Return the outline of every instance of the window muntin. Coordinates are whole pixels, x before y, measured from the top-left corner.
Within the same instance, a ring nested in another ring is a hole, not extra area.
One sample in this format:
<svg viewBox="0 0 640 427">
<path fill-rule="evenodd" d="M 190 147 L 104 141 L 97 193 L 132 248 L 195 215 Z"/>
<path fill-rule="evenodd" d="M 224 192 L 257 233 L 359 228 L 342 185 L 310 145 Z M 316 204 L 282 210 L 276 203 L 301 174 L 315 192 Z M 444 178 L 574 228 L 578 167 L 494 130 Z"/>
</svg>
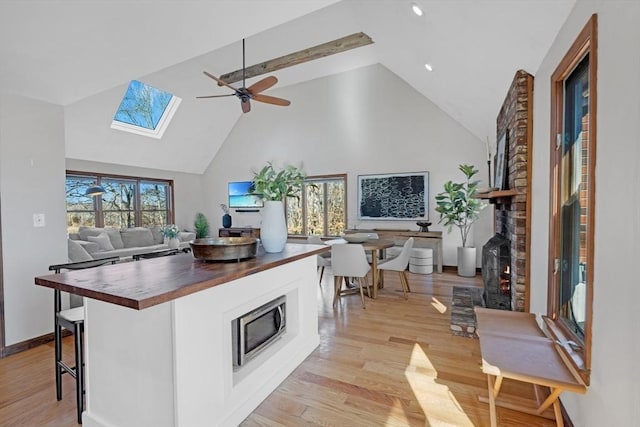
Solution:
<svg viewBox="0 0 640 427">
<path fill-rule="evenodd" d="M 135 177 L 113 176 L 75 172 L 68 172 L 66 178 L 67 226 L 68 233 L 75 233 L 80 226 L 125 228 L 139 226 L 161 225 L 174 223 L 173 208 L 173 182 L 169 180 L 159 180 Z M 96 184 L 102 186 L 105 190 L 105 194 L 95 197 L 84 196 L 87 188 Z"/>
<path fill-rule="evenodd" d="M 572 342 L 561 347 L 587 384 L 590 376 L 593 290 L 596 138 L 597 16 L 593 15 L 563 59 L 552 76 L 551 97 L 551 200 L 548 308 L 550 331 L 560 343 Z"/>
<path fill-rule="evenodd" d="M 315 176 L 307 178 L 304 183 L 300 199 L 292 198 L 287 199 L 287 214 L 288 234 L 293 235 L 310 235 L 337 236 L 343 233 L 346 228 L 346 175 L 337 175 Z"/>
</svg>

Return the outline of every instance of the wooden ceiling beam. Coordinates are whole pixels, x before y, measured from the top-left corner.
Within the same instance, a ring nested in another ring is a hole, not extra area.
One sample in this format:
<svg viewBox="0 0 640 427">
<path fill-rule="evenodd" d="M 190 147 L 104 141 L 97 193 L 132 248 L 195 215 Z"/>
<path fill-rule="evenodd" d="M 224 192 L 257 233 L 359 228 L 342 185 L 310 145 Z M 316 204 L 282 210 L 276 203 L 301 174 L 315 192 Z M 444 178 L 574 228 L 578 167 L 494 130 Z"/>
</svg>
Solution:
<svg viewBox="0 0 640 427">
<path fill-rule="evenodd" d="M 359 32 L 328 42 L 283 56 L 260 63 L 246 68 L 245 75 L 246 79 L 272 72 L 285 68 L 353 49 L 374 43 L 372 39 L 365 33 Z M 226 83 L 234 83 L 242 80 L 242 69 L 240 69 L 223 75 L 219 78 Z M 223 85 L 219 82 L 219 86 Z"/>
</svg>

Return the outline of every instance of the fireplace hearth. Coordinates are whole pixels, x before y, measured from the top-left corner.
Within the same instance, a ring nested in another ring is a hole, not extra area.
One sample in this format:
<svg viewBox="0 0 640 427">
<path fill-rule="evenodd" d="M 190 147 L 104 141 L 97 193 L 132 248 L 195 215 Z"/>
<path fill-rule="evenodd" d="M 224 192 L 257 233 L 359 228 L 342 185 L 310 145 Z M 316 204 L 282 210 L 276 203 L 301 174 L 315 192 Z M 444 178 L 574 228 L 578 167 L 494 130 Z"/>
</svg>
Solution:
<svg viewBox="0 0 640 427">
<path fill-rule="evenodd" d="M 496 234 L 482 247 L 482 273 L 484 288 L 484 297 L 485 307 L 506 310 L 511 310 L 511 276 L 510 267 L 511 263 L 510 248 L 511 244 L 509 240 L 501 234 Z"/>
</svg>

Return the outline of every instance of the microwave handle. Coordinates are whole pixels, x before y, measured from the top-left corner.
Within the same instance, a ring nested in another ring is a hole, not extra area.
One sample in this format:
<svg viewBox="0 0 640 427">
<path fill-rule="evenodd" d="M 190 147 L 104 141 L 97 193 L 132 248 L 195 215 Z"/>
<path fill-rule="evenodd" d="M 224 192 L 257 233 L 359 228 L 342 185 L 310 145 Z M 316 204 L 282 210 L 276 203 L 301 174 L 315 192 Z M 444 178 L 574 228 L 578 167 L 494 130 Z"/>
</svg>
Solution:
<svg viewBox="0 0 640 427">
<path fill-rule="evenodd" d="M 283 307 L 284 306 L 280 305 L 277 308 L 277 328 L 279 333 L 282 329 L 285 323 L 282 321 L 284 316 Z"/>
</svg>

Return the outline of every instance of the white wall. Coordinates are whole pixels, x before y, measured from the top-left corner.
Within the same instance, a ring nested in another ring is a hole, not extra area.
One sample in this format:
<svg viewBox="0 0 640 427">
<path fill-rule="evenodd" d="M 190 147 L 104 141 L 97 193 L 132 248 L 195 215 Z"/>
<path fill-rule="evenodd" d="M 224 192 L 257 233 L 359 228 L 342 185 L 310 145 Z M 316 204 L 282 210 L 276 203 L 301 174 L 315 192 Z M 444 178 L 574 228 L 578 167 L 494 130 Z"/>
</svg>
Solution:
<svg viewBox="0 0 640 427">
<path fill-rule="evenodd" d="M 203 199 L 203 195 L 207 191 L 203 187 L 203 182 L 202 175 L 128 166 L 72 159 L 66 159 L 66 169 L 69 170 L 122 175 L 142 177 L 146 178 L 169 179 L 174 180 L 175 212 L 175 219 L 178 228 L 192 230 L 196 212 L 204 212 L 205 205 Z"/>
<path fill-rule="evenodd" d="M 2 241 L 4 293 L 5 344 L 10 345 L 51 332 L 53 328 L 53 290 L 34 285 L 34 277 L 48 273 L 47 266 L 67 261 L 65 213 L 63 108 L 57 106 L 23 98 L 3 95 L 0 99 L 0 192 L 2 199 Z M 34 228 L 32 216 L 36 213 L 45 214 L 45 227 Z"/>
<path fill-rule="evenodd" d="M 443 230 L 438 223 L 434 197 L 448 180 L 461 181 L 464 175 L 456 168 L 462 163 L 475 164 L 480 170 L 479 179 L 486 180 L 486 145 L 431 102 L 381 65 L 374 65 L 284 88 L 272 94 L 292 100 L 291 107 L 282 108 L 253 102 L 251 112 L 242 116 L 205 173 L 204 187 L 208 189 L 206 211 L 215 229 L 221 225 L 220 203 L 227 203 L 227 181 L 252 180 L 252 170 L 258 170 L 269 160 L 280 166 L 285 163 L 302 164 L 309 175 L 348 173 L 348 226 L 362 228 L 394 228 L 419 229 L 414 221 L 361 221 L 357 219 L 357 175 L 369 174 L 430 171 L 429 219 L 434 223 L 431 230 Z M 492 234 L 491 208 L 487 208 L 475 229 L 474 246 L 481 247 Z M 459 232 L 455 229 L 444 235 L 444 265 L 456 265 L 456 248 L 460 243 Z M 233 226 L 260 226 L 260 214 L 233 213 Z"/>
<path fill-rule="evenodd" d="M 534 98 L 534 121 L 531 259 L 531 310 L 546 313 L 549 189 L 550 76 L 593 12 L 598 14 L 597 158 L 595 182 L 596 201 L 595 214 L 594 288 L 591 386 L 585 396 L 568 393 L 561 397 L 575 426 L 636 426 L 640 415 L 639 367 L 640 353 L 637 312 L 640 299 L 636 264 L 640 253 L 640 204 L 637 190 L 640 185 L 640 145 L 637 138 L 640 133 L 640 52 L 637 45 L 640 38 L 640 1 L 591 1 L 579 0 L 536 74 Z"/>
</svg>

